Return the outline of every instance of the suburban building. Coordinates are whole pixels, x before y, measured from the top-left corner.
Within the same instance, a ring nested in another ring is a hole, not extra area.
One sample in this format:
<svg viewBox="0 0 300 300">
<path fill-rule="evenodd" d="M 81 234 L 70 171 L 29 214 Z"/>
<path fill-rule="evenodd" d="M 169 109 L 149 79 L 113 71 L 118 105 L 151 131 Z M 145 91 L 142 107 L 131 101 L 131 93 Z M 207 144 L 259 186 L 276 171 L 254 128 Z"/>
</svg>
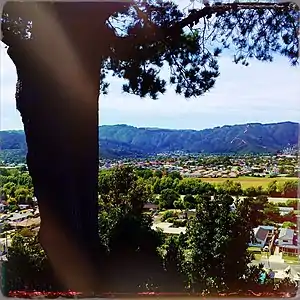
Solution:
<svg viewBox="0 0 300 300">
<path fill-rule="evenodd" d="M 264 226 L 260 226 L 258 227 L 253 229 L 254 237 L 254 238 L 249 244 L 249 246 L 259 247 L 262 248 L 266 245 L 267 239 L 269 235 L 269 230 L 265 228 L 262 227 Z"/>
<path fill-rule="evenodd" d="M 288 214 L 289 214 L 289 213 L 294 211 L 294 208 L 292 207 L 278 207 L 280 215 L 283 215 L 281 216 Z"/>
<path fill-rule="evenodd" d="M 263 225 L 258 226 L 269 231 L 269 234 L 273 234 L 273 233 L 275 229 L 275 227 L 273 226 Z"/>
<path fill-rule="evenodd" d="M 288 245 L 292 246 L 293 245 L 294 237 L 294 231 L 293 229 L 285 228 L 281 228 L 279 234 L 278 239 L 278 243 L 279 247 L 287 246 Z"/>
</svg>

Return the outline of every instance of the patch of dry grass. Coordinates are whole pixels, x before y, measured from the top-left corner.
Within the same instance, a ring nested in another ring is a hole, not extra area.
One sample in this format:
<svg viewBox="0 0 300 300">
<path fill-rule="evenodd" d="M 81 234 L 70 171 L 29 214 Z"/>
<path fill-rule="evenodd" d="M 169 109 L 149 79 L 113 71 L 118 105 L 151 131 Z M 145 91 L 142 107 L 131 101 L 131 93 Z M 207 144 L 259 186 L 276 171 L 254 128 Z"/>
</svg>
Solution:
<svg viewBox="0 0 300 300">
<path fill-rule="evenodd" d="M 261 186 L 265 189 L 267 187 L 269 183 L 275 180 L 279 182 L 280 183 L 282 183 L 289 180 L 296 180 L 299 178 L 295 177 L 286 177 L 268 178 L 252 177 L 248 177 L 244 176 L 246 177 L 230 178 L 200 178 L 202 181 L 207 182 L 214 184 L 216 184 L 224 182 L 227 180 L 231 180 L 236 182 L 240 182 L 242 186 L 242 188 L 255 187 Z"/>
</svg>

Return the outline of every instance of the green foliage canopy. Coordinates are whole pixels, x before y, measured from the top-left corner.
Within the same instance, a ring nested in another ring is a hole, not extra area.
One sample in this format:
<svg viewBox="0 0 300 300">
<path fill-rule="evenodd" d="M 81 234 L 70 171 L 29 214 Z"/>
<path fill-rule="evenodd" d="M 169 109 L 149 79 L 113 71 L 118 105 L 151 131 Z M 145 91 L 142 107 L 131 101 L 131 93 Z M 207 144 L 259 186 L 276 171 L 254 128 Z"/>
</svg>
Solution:
<svg viewBox="0 0 300 300">
<path fill-rule="evenodd" d="M 99 14 L 106 22 L 99 31 L 99 37 L 105 33 L 105 44 L 99 54 L 102 58 L 101 91 L 107 92 L 108 83 L 103 80 L 108 73 L 125 79 L 123 90 L 143 97 L 148 96 L 156 100 L 158 95 L 165 92 L 168 83 L 174 86 L 176 93 L 181 94 L 188 98 L 202 95 L 211 89 L 220 75 L 219 71 L 218 58 L 224 49 L 231 48 L 234 52 L 233 62 L 248 65 L 251 58 L 263 61 L 272 61 L 275 53 L 288 57 L 292 65 L 296 65 L 298 61 L 298 34 L 297 25 L 299 12 L 296 5 L 289 3 L 245 3 L 215 4 L 199 9 L 191 9 L 187 14 L 171 1 L 143 1 L 137 0 L 128 4 L 116 3 L 99 3 Z M 68 22 L 68 18 L 72 15 L 72 9 L 75 13 L 80 6 L 72 4 L 66 5 L 46 3 L 29 3 L 9 2 L 5 5 L 2 19 L 3 41 L 9 46 L 25 48 L 36 43 L 35 37 L 40 28 L 34 26 L 41 22 L 35 14 L 38 9 L 67 9 L 69 15 L 63 14 L 61 22 Z M 94 28 L 97 11 L 95 6 L 91 6 L 90 15 L 82 26 L 83 33 L 88 34 Z M 168 81 L 161 77 L 160 71 L 166 65 L 170 71 Z M 91 41 L 96 46 L 104 42 L 101 38 L 97 39 L 93 35 Z"/>
</svg>

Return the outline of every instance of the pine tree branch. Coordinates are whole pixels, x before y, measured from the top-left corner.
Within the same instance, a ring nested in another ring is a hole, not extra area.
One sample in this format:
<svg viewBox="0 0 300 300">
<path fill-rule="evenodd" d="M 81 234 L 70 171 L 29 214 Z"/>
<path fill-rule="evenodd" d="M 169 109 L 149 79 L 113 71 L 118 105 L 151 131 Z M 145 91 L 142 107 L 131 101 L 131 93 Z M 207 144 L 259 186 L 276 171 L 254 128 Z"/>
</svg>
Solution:
<svg viewBox="0 0 300 300">
<path fill-rule="evenodd" d="M 241 3 L 235 3 L 207 6 L 199 10 L 192 10 L 188 16 L 170 27 L 164 28 L 158 26 L 152 23 L 148 24 L 150 28 L 144 32 L 140 32 L 142 34 L 123 37 L 119 37 L 111 34 L 110 41 L 110 48 L 112 57 L 114 57 L 120 60 L 127 60 L 132 58 L 135 56 L 134 49 L 137 49 L 139 45 L 146 45 L 158 43 L 165 40 L 175 38 L 180 35 L 185 27 L 192 27 L 199 23 L 201 19 L 210 17 L 213 15 L 221 15 L 231 11 L 252 10 L 258 10 L 265 9 L 279 11 L 288 11 L 293 9 L 294 4 L 290 2 L 282 3 L 259 3 L 255 2 Z"/>
</svg>

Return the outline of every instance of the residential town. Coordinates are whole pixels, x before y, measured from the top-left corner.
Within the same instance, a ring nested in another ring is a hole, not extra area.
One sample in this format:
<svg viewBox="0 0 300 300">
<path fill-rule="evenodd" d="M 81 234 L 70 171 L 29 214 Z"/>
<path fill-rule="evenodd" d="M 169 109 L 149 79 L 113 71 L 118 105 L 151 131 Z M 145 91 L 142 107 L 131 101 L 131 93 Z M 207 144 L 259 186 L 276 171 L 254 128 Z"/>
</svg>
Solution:
<svg viewBox="0 0 300 300">
<path fill-rule="evenodd" d="M 300 169 L 298 159 L 296 155 L 286 154 L 279 154 L 274 156 L 246 156 L 224 157 L 208 156 L 202 157 L 198 155 L 194 157 L 192 155 L 184 156 L 179 156 L 175 155 L 171 156 L 159 156 L 155 158 L 146 160 L 124 160 L 113 161 L 106 159 L 100 160 L 100 169 L 107 169 L 112 168 L 118 165 L 129 164 L 139 168 L 148 168 L 152 170 L 165 170 L 169 172 L 174 171 L 180 172 L 183 177 L 208 178 L 236 178 L 241 176 L 264 177 L 296 177 Z"/>
<path fill-rule="evenodd" d="M 289 155 L 254 157 L 250 156 L 236 157 L 229 157 L 211 156 L 204 158 L 200 156 L 196 157 L 174 156 L 144 160 L 100 161 L 99 176 L 104 178 L 110 171 L 125 167 L 133 168 L 138 176 L 150 184 L 152 195 L 143 205 L 143 213 L 152 217 L 152 230 L 163 233 L 167 236 L 179 236 L 187 234 L 187 224 L 197 216 L 197 204 L 201 199 L 201 190 L 205 199 L 206 194 L 223 191 L 231 195 L 234 199 L 230 209 L 234 212 L 240 203 L 249 198 L 261 201 L 264 214 L 261 224 L 253 228 L 249 234 L 248 251 L 251 255 L 253 265 L 263 264 L 266 270 L 272 270 L 274 279 L 290 278 L 296 281 L 300 281 L 300 246 L 298 226 L 300 214 L 297 189 L 299 180 L 295 176 L 298 171 L 297 157 Z M 6 260 L 13 239 L 16 234 L 26 237 L 32 237 L 39 231 L 40 219 L 37 200 L 34 196 L 32 185 L 26 166 L 6 166 L 0 168 L 1 173 L 0 234 L 0 248 L 1 260 Z M 101 194 L 101 186 L 99 186 L 99 201 L 106 196 Z M 214 202 L 216 197 L 211 194 L 210 199 Z"/>
<path fill-rule="evenodd" d="M 299 230 L 295 229 L 281 227 L 285 224 L 278 224 L 274 226 L 261 225 L 253 229 L 254 237 L 252 241 L 249 241 L 249 251 L 253 252 L 254 256 L 253 263 L 262 262 L 267 267 L 271 265 L 274 266 L 275 278 L 281 279 L 287 277 L 291 277 L 295 280 L 300 281 L 300 254 L 299 250 L 300 242 L 298 239 Z M 27 205 L 20 206 L 20 210 L 13 213 L 6 213 L 2 211 L 0 219 L 1 225 L 1 236 L 0 240 L 1 246 L 1 259 L 5 259 L 12 238 L 16 232 L 20 232 L 25 235 L 30 235 L 30 232 L 38 232 L 40 223 L 39 212 L 37 206 L 31 208 Z M 153 223 L 152 228 L 155 230 L 162 230 L 165 234 L 172 235 L 184 234 L 187 227 L 174 227 L 173 224 L 167 221 L 161 222 L 159 217 L 160 213 L 156 204 L 147 203 L 144 207 L 145 211 L 153 212 Z M 178 214 L 178 219 L 191 218 L 195 213 L 195 209 L 191 209 Z M 289 214 L 294 211 L 292 207 L 279 207 L 281 215 Z M 288 272 L 283 271 L 287 268 Z"/>
</svg>

